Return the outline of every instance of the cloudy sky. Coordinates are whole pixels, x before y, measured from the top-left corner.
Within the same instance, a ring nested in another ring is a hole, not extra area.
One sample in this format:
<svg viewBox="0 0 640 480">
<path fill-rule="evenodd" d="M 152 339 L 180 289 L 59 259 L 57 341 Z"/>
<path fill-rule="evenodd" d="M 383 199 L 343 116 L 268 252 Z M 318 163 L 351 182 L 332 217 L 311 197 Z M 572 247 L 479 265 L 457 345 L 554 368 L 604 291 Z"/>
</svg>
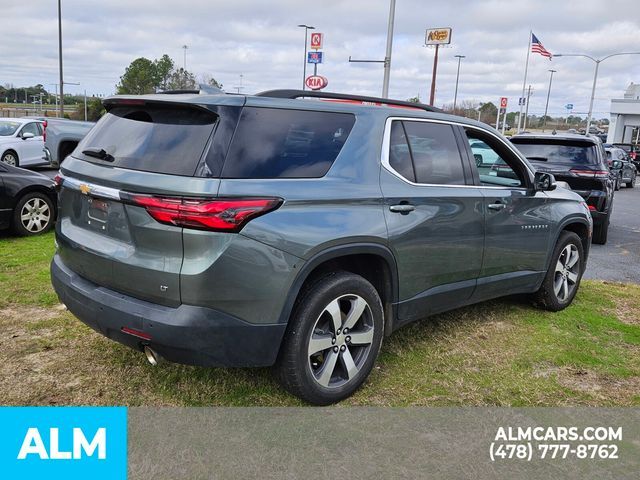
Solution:
<svg viewBox="0 0 640 480">
<path fill-rule="evenodd" d="M 300 88 L 302 80 L 304 30 L 295 26 L 305 22 L 325 34 L 325 62 L 318 71 L 329 79 L 329 91 L 380 95 L 383 75 L 381 64 L 349 64 L 348 58 L 380 59 L 384 58 L 389 5 L 389 0 L 326 0 L 322 1 L 288 0 L 253 1 L 187 0 L 172 2 L 157 0 L 62 0 L 65 81 L 82 83 L 65 89 L 70 93 L 111 94 L 127 65 L 137 57 L 157 58 L 166 53 L 182 66 L 184 44 L 188 45 L 186 68 L 199 76 L 212 75 L 230 91 L 236 91 L 242 73 L 244 94 L 275 88 Z M 390 97 L 404 99 L 417 95 L 428 102 L 434 49 L 423 46 L 425 28 L 450 26 L 454 29 L 451 47 L 441 49 L 435 104 L 452 103 L 458 54 L 463 55 L 458 100 L 497 101 L 500 96 L 508 96 L 513 110 L 521 91 L 529 30 L 533 31 L 551 53 L 587 53 L 597 58 L 616 52 L 640 52 L 640 8 L 636 0 L 582 0 L 578 1 L 488 0 L 397 0 L 390 86 Z M 0 33 L 0 82 L 20 86 L 40 83 L 52 91 L 57 80 L 57 8 L 55 0 L 33 0 L 26 6 L 21 2 L 3 2 Z M 534 88 L 529 113 L 543 114 L 550 68 L 556 69 L 549 110 L 551 115 L 565 114 L 564 105 L 573 102 L 575 114 L 587 112 L 595 64 L 585 58 L 558 58 L 550 61 L 539 55 L 531 55 L 528 83 Z M 601 65 L 594 113 L 598 118 L 606 117 L 611 97 L 620 97 L 630 82 L 640 83 L 640 55 L 611 58 Z"/>
</svg>

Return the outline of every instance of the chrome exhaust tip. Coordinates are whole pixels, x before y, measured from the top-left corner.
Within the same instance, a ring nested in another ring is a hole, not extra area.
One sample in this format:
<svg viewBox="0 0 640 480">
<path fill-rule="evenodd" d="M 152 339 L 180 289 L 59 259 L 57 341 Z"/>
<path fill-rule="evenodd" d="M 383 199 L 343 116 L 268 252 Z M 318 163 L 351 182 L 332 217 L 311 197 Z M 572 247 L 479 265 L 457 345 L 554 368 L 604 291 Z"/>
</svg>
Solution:
<svg viewBox="0 0 640 480">
<path fill-rule="evenodd" d="M 145 345 L 144 349 L 144 353 L 147 360 L 152 366 L 157 366 L 161 361 L 162 360 L 159 354 L 149 347 Z"/>
</svg>

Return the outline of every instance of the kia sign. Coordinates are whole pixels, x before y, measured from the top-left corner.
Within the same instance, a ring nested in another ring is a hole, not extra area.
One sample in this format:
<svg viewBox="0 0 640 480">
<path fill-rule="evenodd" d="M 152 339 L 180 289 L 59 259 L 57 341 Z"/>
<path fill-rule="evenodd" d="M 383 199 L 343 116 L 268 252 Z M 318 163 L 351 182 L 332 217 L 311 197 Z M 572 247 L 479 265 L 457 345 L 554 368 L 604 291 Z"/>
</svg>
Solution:
<svg viewBox="0 0 640 480">
<path fill-rule="evenodd" d="M 306 78 L 305 84 L 309 89 L 314 90 L 319 90 L 326 87 L 328 84 L 328 80 L 326 77 L 318 75 L 313 75 Z"/>
<path fill-rule="evenodd" d="M 425 37 L 425 45 L 434 45 L 451 44 L 451 36 L 452 30 L 449 26 L 444 28 L 427 29 Z"/>
<path fill-rule="evenodd" d="M 310 44 L 310 48 L 313 49 L 318 50 L 322 48 L 323 40 L 323 34 L 318 32 L 316 32 L 311 34 Z"/>
<path fill-rule="evenodd" d="M 502 109 L 506 109 L 507 107 L 508 102 L 508 98 L 506 97 L 501 97 L 500 102 L 500 108 Z"/>
</svg>

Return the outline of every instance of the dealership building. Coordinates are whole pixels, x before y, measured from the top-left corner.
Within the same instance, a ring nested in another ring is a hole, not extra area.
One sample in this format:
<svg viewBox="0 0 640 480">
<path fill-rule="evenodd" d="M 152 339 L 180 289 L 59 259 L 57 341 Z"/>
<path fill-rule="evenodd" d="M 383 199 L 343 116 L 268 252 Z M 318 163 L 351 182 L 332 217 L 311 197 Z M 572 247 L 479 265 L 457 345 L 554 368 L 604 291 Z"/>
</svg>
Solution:
<svg viewBox="0 0 640 480">
<path fill-rule="evenodd" d="M 640 85 L 632 82 L 625 92 L 623 99 L 611 99 L 610 122 L 607 139 L 607 143 L 625 143 L 638 142 L 640 135 Z"/>
</svg>

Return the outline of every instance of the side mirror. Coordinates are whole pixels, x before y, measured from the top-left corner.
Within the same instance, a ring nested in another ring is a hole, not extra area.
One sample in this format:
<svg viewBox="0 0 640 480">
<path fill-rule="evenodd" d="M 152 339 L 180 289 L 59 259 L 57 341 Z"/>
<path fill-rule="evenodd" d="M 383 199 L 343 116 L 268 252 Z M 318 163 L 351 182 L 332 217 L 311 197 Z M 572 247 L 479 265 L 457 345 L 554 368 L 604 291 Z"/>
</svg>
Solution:
<svg viewBox="0 0 640 480">
<path fill-rule="evenodd" d="M 475 160 L 476 166 L 481 166 L 483 162 L 483 156 L 480 154 L 474 154 L 474 158 Z"/>
<path fill-rule="evenodd" d="M 22 139 L 25 140 L 32 138 L 34 138 L 34 134 L 29 132 L 28 132 L 21 134 Z"/>
<path fill-rule="evenodd" d="M 557 185 L 554 177 L 552 174 L 545 172 L 541 172 L 537 171 L 534 176 L 534 191 L 551 191 L 556 189 Z"/>
</svg>

